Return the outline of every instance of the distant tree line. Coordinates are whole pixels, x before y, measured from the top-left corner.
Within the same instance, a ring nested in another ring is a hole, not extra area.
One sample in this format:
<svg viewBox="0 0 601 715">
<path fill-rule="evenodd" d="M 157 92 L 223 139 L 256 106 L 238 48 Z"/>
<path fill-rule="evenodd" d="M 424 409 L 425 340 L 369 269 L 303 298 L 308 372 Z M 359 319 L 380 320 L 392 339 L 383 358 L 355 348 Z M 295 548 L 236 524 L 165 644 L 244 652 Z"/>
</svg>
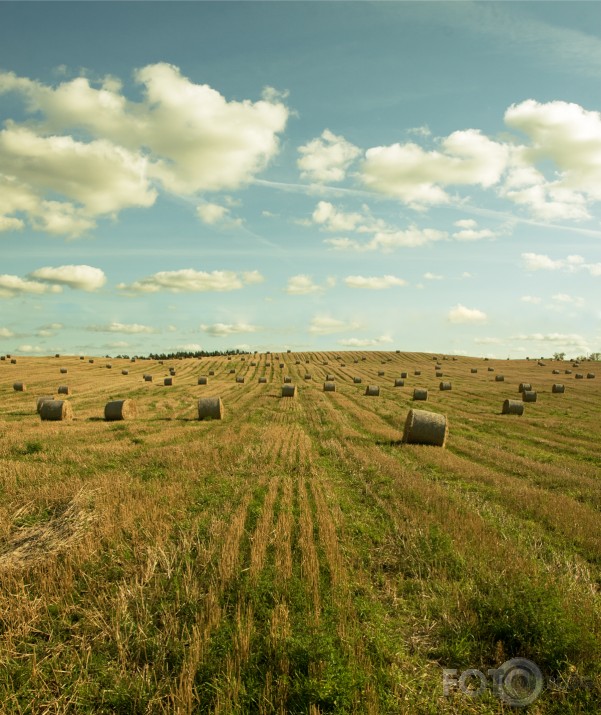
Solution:
<svg viewBox="0 0 601 715">
<path fill-rule="evenodd" d="M 195 351 L 180 351 L 165 353 L 151 353 L 147 356 L 122 354 L 114 356 L 115 359 L 129 359 L 133 357 L 140 359 L 164 360 L 186 358 L 197 358 L 223 356 L 230 356 L 250 354 L 251 352 L 237 349 L 220 351 L 222 350 L 207 351 L 203 350 Z M 105 358 L 111 358 L 112 356 L 106 355 Z"/>
</svg>

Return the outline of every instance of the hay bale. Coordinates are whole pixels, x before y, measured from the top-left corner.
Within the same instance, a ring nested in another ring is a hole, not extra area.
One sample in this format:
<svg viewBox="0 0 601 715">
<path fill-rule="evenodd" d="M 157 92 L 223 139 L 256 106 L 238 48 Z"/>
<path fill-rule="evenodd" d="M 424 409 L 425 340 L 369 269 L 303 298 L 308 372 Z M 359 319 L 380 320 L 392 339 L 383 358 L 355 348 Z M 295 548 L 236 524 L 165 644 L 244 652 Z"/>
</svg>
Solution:
<svg viewBox="0 0 601 715">
<path fill-rule="evenodd" d="M 252 367 L 256 367 L 257 365 L 258 364 L 254 361 L 251 361 L 250 366 Z"/>
<path fill-rule="evenodd" d="M 208 374 L 210 375 L 208 376 L 213 376 L 215 375 L 215 371 L 214 370 L 210 370 Z"/>
<path fill-rule="evenodd" d="M 144 381 L 151 382 L 153 381 L 153 376 L 149 374 L 146 374 L 142 377 L 144 377 Z"/>
<path fill-rule="evenodd" d="M 346 363 L 340 363 L 341 368 L 342 367 L 346 367 Z"/>
<path fill-rule="evenodd" d="M 552 374 L 560 374 L 560 370 L 557 369 L 553 369 L 552 372 Z"/>
<path fill-rule="evenodd" d="M 106 368 L 108 369 L 112 369 L 112 364 L 108 363 L 110 364 L 106 364 Z"/>
<path fill-rule="evenodd" d="M 85 357 L 83 356 L 81 356 L 79 357 L 80 361 L 86 360 L 85 359 Z"/>
<path fill-rule="evenodd" d="M 443 372 L 441 371 L 436 371 L 435 375 L 438 379 L 439 378 L 443 377 Z"/>
<path fill-rule="evenodd" d="M 357 384 L 361 384 L 362 380 L 362 378 L 358 377 L 354 377 L 353 380 L 354 383 Z"/>
<path fill-rule="evenodd" d="M 165 377 L 163 382 L 164 386 L 172 386 L 173 384 L 173 378 L 171 377 Z"/>
<path fill-rule="evenodd" d="M 419 388 L 414 388 L 413 396 L 413 400 L 416 401 L 424 401 L 428 399 L 428 391 L 427 389 Z"/>
<path fill-rule="evenodd" d="M 43 421 L 61 421 L 73 419 L 73 412 L 71 404 L 65 400 L 49 400 L 42 403 L 40 410 L 40 416 Z"/>
<path fill-rule="evenodd" d="M 524 411 L 524 403 L 517 400 L 506 399 L 503 404 L 502 409 L 502 414 L 508 414 L 523 415 Z"/>
<path fill-rule="evenodd" d="M 230 369 L 229 372 L 229 374 L 235 374 L 235 369 Z"/>
<path fill-rule="evenodd" d="M 171 368 L 170 367 L 169 372 L 171 376 L 175 376 L 176 374 L 176 370 L 173 368 Z"/>
<path fill-rule="evenodd" d="M 279 363 L 279 368 L 281 369 L 285 367 L 285 364 L 283 363 Z"/>
<path fill-rule="evenodd" d="M 13 390 L 16 391 L 23 392 L 27 390 L 26 386 L 24 382 L 19 381 L 14 383 L 13 384 Z"/>
<path fill-rule="evenodd" d="M 258 379 L 258 383 L 263 384 L 267 383 L 267 378 L 265 377 L 259 377 Z"/>
<path fill-rule="evenodd" d="M 71 394 L 71 392 L 69 386 L 65 385 L 60 385 L 62 386 L 59 386 L 57 391 L 59 395 L 67 395 Z"/>
<path fill-rule="evenodd" d="M 575 375 L 575 379 L 584 379 L 584 375 L 579 373 L 576 373 Z"/>
<path fill-rule="evenodd" d="M 504 375 L 497 374 L 495 377 L 495 381 L 498 382 L 504 382 L 505 378 L 504 379 Z"/>
<path fill-rule="evenodd" d="M 595 374 L 593 373 L 587 373 L 587 379 L 593 379 L 595 378 Z"/>
<path fill-rule="evenodd" d="M 63 374 L 67 374 L 68 370 L 69 369 L 62 367 L 64 368 L 60 368 L 60 373 Z"/>
<path fill-rule="evenodd" d="M 7 358 L 3 355 L 1 356 L 0 357 L 0 361 L 5 361 L 6 359 Z"/>
<path fill-rule="evenodd" d="M 266 367 L 270 367 L 271 366 L 271 362 L 266 362 Z"/>
<path fill-rule="evenodd" d="M 401 372 L 400 378 L 401 377 L 403 379 L 407 379 L 408 377 L 408 373 L 406 372 Z"/>
<path fill-rule="evenodd" d="M 441 391 L 445 391 L 452 390 L 452 383 L 449 381 L 441 381 L 439 385 L 439 390 Z"/>
<path fill-rule="evenodd" d="M 564 374 L 572 374 L 572 370 L 566 369 L 564 370 Z"/>
<path fill-rule="evenodd" d="M 54 358 L 55 357 L 56 358 L 60 358 L 60 354 L 55 354 Z"/>
<path fill-rule="evenodd" d="M 289 384 L 287 384 L 282 386 L 281 397 L 296 397 L 296 395 L 297 389 L 295 385 Z"/>
<path fill-rule="evenodd" d="M 290 383 L 292 382 L 292 378 L 289 376 L 285 376 L 283 381 L 285 382 L 283 383 Z"/>
<path fill-rule="evenodd" d="M 355 359 L 353 360 L 354 364 L 358 364 L 359 360 L 357 359 Z"/>
<path fill-rule="evenodd" d="M 124 375 L 129 375 L 129 370 L 126 369 L 122 369 L 121 374 Z"/>
<path fill-rule="evenodd" d="M 17 364 L 17 360 L 14 358 L 13 358 L 10 360 L 11 364 Z"/>
<path fill-rule="evenodd" d="M 539 365 L 537 366 L 546 366 L 546 362 L 545 364 L 544 362 L 539 360 L 537 364 Z"/>
<path fill-rule="evenodd" d="M 421 371 L 417 370 L 415 370 L 414 373 L 415 376 L 419 376 L 421 375 Z"/>
<path fill-rule="evenodd" d="M 245 382 L 245 378 L 242 376 L 237 376 L 236 379 L 236 383 L 238 383 L 242 384 Z"/>
<path fill-rule="evenodd" d="M 536 402 L 537 400 L 537 392 L 532 390 L 524 390 L 522 393 L 522 398 L 523 402 Z"/>
<path fill-rule="evenodd" d="M 224 409 L 222 401 L 220 397 L 205 397 L 198 400 L 198 420 L 211 419 L 219 420 L 223 419 L 224 413 Z"/>
<path fill-rule="evenodd" d="M 335 380 L 335 376 L 331 374 L 326 374 L 325 381 L 333 381 Z"/>
<path fill-rule="evenodd" d="M 381 377 L 385 375 L 385 372 L 383 371 L 378 371 L 378 377 L 379 375 Z"/>
<path fill-rule="evenodd" d="M 92 364 L 94 363 L 94 359 L 90 359 L 89 358 L 88 363 Z"/>
<path fill-rule="evenodd" d="M 445 447 L 448 434 L 448 424 L 446 416 L 428 411 L 416 409 L 411 409 L 407 416 L 403 431 L 402 442 L 408 444 L 416 444 Z"/>
<path fill-rule="evenodd" d="M 380 390 L 379 386 L 373 385 L 368 385 L 366 388 L 365 395 L 368 396 L 379 396 L 380 394 Z"/>
<path fill-rule="evenodd" d="M 110 401 L 105 406 L 104 415 L 105 421 L 115 421 L 135 418 L 137 415 L 136 403 L 131 399 L 123 399 L 125 400 Z"/>
<path fill-rule="evenodd" d="M 311 380 L 312 378 L 312 376 L 308 373 L 307 372 L 304 376 L 304 379 L 307 380 Z"/>
<path fill-rule="evenodd" d="M 198 379 L 197 384 L 200 385 L 206 385 L 208 384 L 208 380 L 206 376 L 199 376 Z"/>
<path fill-rule="evenodd" d="M 295 365 L 300 365 L 301 363 L 301 361 L 300 360 L 296 360 L 295 363 Z"/>
<path fill-rule="evenodd" d="M 470 374 L 475 374 L 479 371 L 478 370 L 477 368 L 471 368 L 470 372 L 472 373 Z"/>
<path fill-rule="evenodd" d="M 518 389 L 520 393 L 523 393 L 524 391 L 528 391 L 532 390 L 532 385 L 529 383 L 520 383 L 519 387 Z"/>
<path fill-rule="evenodd" d="M 334 382 L 330 381 L 325 381 L 323 387 L 323 391 L 325 392 L 329 391 L 332 392 L 336 391 L 336 386 Z"/>
<path fill-rule="evenodd" d="M 403 379 L 398 378 L 394 380 L 394 387 L 404 387 L 404 383 L 405 384 Z"/>
<path fill-rule="evenodd" d="M 52 395 L 42 395 L 37 398 L 36 403 L 36 411 L 39 415 L 41 408 L 42 404 L 45 402 L 54 400 L 56 398 Z"/>
<path fill-rule="evenodd" d="M 565 391 L 565 385 L 556 383 L 552 385 L 552 393 L 559 394 L 564 393 Z"/>
</svg>

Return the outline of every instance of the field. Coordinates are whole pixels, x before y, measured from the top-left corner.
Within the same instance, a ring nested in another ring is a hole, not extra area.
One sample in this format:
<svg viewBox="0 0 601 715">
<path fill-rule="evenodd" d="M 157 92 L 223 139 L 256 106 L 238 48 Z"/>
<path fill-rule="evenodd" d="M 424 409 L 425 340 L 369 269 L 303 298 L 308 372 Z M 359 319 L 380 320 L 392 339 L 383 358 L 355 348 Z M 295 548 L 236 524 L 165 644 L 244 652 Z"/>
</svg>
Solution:
<svg viewBox="0 0 601 715">
<path fill-rule="evenodd" d="M 544 675 L 545 689 L 526 711 L 538 714 L 593 713 L 601 711 L 601 417 L 601 368 L 597 362 L 572 368 L 570 363 L 440 357 L 444 377 L 436 378 L 432 354 L 346 352 L 243 356 L 164 361 L 21 357 L 0 362 L 0 708 L 2 713 L 367 713 L 505 713 L 513 710 L 491 691 L 472 699 L 458 690 L 443 696 L 443 669 L 491 669 L 516 656 L 534 661 Z M 446 449 L 399 443 L 415 385 L 429 388 L 429 400 L 416 406 L 448 415 L 449 433 Z M 36 412 L 36 396 L 55 391 L 60 384 L 70 385 L 74 421 L 42 422 Z M 522 417 L 499 414 L 505 398 L 519 399 L 518 384 L 531 381 L 539 396 Z M 136 400 L 139 417 L 130 421 L 104 422 L 104 403 L 126 397 Z M 224 400 L 224 420 L 198 421 L 197 398 L 218 395 Z M 299 387 L 297 398 L 280 398 L 283 374 Z M 335 375 L 336 392 L 323 392 L 325 374 Z M 367 384 L 381 385 L 380 397 L 364 396 Z M 176 369 L 173 387 L 162 386 L 169 366 Z M 402 370 L 408 373 L 404 388 L 392 386 Z M 565 394 L 551 394 L 553 382 L 565 383 Z M 452 391 L 438 391 L 440 379 L 452 381 Z M 12 390 L 17 379 L 26 382 L 26 392 Z M 205 387 L 196 378 L 212 372 Z"/>
</svg>

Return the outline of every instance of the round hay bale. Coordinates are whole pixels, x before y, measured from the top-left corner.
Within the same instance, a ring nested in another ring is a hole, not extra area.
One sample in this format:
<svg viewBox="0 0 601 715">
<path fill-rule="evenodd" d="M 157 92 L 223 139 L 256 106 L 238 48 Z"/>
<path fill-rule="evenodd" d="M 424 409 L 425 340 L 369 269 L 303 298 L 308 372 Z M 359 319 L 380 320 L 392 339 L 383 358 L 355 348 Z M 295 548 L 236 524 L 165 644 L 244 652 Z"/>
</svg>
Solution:
<svg viewBox="0 0 601 715">
<path fill-rule="evenodd" d="M 340 363 L 341 368 L 342 367 L 346 367 L 346 363 Z"/>
<path fill-rule="evenodd" d="M 419 388 L 414 388 L 413 396 L 413 400 L 416 401 L 424 401 L 428 399 L 428 391 L 427 389 Z"/>
<path fill-rule="evenodd" d="M 121 374 L 124 375 L 129 375 L 129 370 L 126 369 L 122 369 Z"/>
<path fill-rule="evenodd" d="M 443 372 L 441 371 L 436 371 L 435 375 L 438 379 L 439 378 L 443 377 Z"/>
<path fill-rule="evenodd" d="M 23 392 L 27 390 L 25 383 L 21 381 L 20 381 L 13 383 L 13 390 L 16 391 Z"/>
<path fill-rule="evenodd" d="M 258 382 L 262 384 L 267 383 L 267 378 L 265 377 L 259 377 L 258 380 Z"/>
<path fill-rule="evenodd" d="M 245 378 L 242 376 L 237 376 L 236 379 L 236 383 L 238 383 L 242 384 L 245 382 Z"/>
<path fill-rule="evenodd" d="M 532 390 L 532 385 L 529 383 L 520 383 L 518 392 L 519 391 L 521 393 Z"/>
<path fill-rule="evenodd" d="M 60 358 L 60 354 L 55 354 L 54 358 L 55 357 L 56 358 Z"/>
<path fill-rule="evenodd" d="M 137 415 L 136 403 L 131 399 L 123 399 L 125 400 L 110 401 L 105 406 L 104 415 L 105 421 L 115 421 L 135 418 Z"/>
<path fill-rule="evenodd" d="M 296 360 L 295 363 L 295 365 L 300 365 L 301 363 L 301 361 L 300 360 Z"/>
<path fill-rule="evenodd" d="M 62 367 L 64 368 L 60 368 L 60 373 L 63 374 L 67 374 L 68 370 L 69 369 Z"/>
<path fill-rule="evenodd" d="M 215 375 L 215 371 L 214 370 L 210 370 L 208 374 L 210 375 L 208 376 L 213 376 Z"/>
<path fill-rule="evenodd" d="M 144 377 L 144 381 L 148 382 L 152 382 L 153 380 L 153 376 L 149 374 L 146 374 L 142 377 Z"/>
<path fill-rule="evenodd" d="M 85 360 L 85 356 L 80 356 L 79 359 L 81 360 Z"/>
<path fill-rule="evenodd" d="M 404 381 L 403 379 L 397 378 L 396 380 L 395 378 L 394 385 L 396 387 L 404 387 L 405 382 Z"/>
<path fill-rule="evenodd" d="M 3 355 L 1 356 L 0 357 L 0 361 L 5 361 L 6 359 L 7 358 Z"/>
<path fill-rule="evenodd" d="M 587 379 L 593 379 L 595 378 L 595 374 L 593 373 L 587 373 Z"/>
<path fill-rule="evenodd" d="M 206 385 L 208 384 L 208 380 L 206 376 L 199 376 L 198 379 L 197 384 L 200 385 Z"/>
<path fill-rule="evenodd" d="M 523 402 L 536 402 L 537 400 L 537 392 L 532 390 L 524 390 L 522 393 L 522 398 Z"/>
<path fill-rule="evenodd" d="M 452 383 L 448 381 L 444 381 L 439 383 L 439 390 L 441 391 L 445 391 L 452 390 Z"/>
<path fill-rule="evenodd" d="M 285 382 L 283 383 L 290 383 L 292 382 L 292 378 L 289 376 L 285 376 L 283 381 Z"/>
<path fill-rule="evenodd" d="M 402 442 L 408 444 L 416 444 L 445 447 L 448 434 L 448 424 L 446 416 L 428 411 L 416 409 L 411 409 L 407 416 L 403 431 Z"/>
<path fill-rule="evenodd" d="M 504 379 L 504 375 L 497 374 L 495 377 L 495 381 L 498 382 L 504 382 L 505 378 Z"/>
<path fill-rule="evenodd" d="M 421 375 L 421 371 L 417 370 L 415 370 L 414 373 L 415 376 L 417 376 Z"/>
<path fill-rule="evenodd" d="M 470 369 L 471 374 L 476 374 L 478 372 L 477 368 L 471 368 L 471 371 Z"/>
<path fill-rule="evenodd" d="M 94 359 L 90 359 L 89 358 L 88 363 L 92 364 L 94 363 Z"/>
<path fill-rule="evenodd" d="M 69 386 L 65 385 L 60 385 L 62 386 L 59 386 L 57 391 L 59 395 L 67 395 L 71 394 L 71 392 Z"/>
<path fill-rule="evenodd" d="M 308 373 L 304 375 L 304 379 L 307 380 L 311 380 L 312 378 L 312 376 Z"/>
<path fill-rule="evenodd" d="M 572 374 L 572 370 L 566 369 L 564 370 L 564 374 Z"/>
<path fill-rule="evenodd" d="M 335 380 L 335 376 L 330 374 L 327 374 L 325 378 L 326 381 L 333 381 Z"/>
<path fill-rule="evenodd" d="M 164 386 L 172 386 L 173 384 L 173 378 L 171 377 L 165 377 L 163 382 Z"/>
<path fill-rule="evenodd" d="M 228 361 L 231 361 L 232 359 L 231 355 L 230 357 L 229 355 L 227 358 Z"/>
<path fill-rule="evenodd" d="M 542 361 L 538 361 L 537 365 L 538 364 L 540 366 L 547 366 L 545 365 L 547 364 Z"/>
<path fill-rule="evenodd" d="M 136 358 L 134 357 L 133 356 L 130 360 L 131 363 L 135 363 L 136 362 Z"/>
<path fill-rule="evenodd" d="M 271 366 L 271 362 L 266 362 L 266 367 L 270 367 Z"/>
<path fill-rule="evenodd" d="M 282 386 L 281 397 L 296 397 L 296 395 L 297 389 L 295 385 L 289 384 L 287 384 Z"/>
<path fill-rule="evenodd" d="M 368 385 L 366 388 L 365 395 L 368 396 L 379 396 L 380 394 L 380 390 L 379 386 L 373 385 Z"/>
<path fill-rule="evenodd" d="M 171 376 L 175 376 L 176 374 L 176 370 L 173 368 L 171 368 L 170 367 L 169 372 Z"/>
<path fill-rule="evenodd" d="M 362 378 L 358 377 L 354 377 L 353 380 L 354 383 L 357 384 L 361 384 L 362 380 Z"/>
<path fill-rule="evenodd" d="M 401 372 L 401 375 L 400 375 L 402 379 L 407 379 L 408 377 L 408 373 L 406 372 Z"/>
<path fill-rule="evenodd" d="M 198 400 L 198 419 L 203 420 L 208 418 L 219 420 L 223 419 L 224 410 L 222 401 L 220 397 L 205 397 Z"/>
<path fill-rule="evenodd" d="M 560 394 L 565 392 L 565 386 L 562 384 L 557 383 L 552 385 L 552 393 Z"/>
<path fill-rule="evenodd" d="M 230 369 L 229 372 L 229 374 L 235 374 L 235 369 Z"/>
<path fill-rule="evenodd" d="M 108 369 L 112 369 L 112 364 L 106 364 L 106 368 Z"/>
<path fill-rule="evenodd" d="M 37 398 L 36 403 L 36 411 L 39 415 L 41 408 L 42 404 L 45 402 L 54 400 L 56 398 L 52 395 L 42 395 Z"/>
<path fill-rule="evenodd" d="M 355 359 L 353 360 L 354 364 L 358 364 L 359 360 L 357 359 Z"/>
<path fill-rule="evenodd" d="M 493 372 L 494 370 L 494 368 L 492 367 L 488 367 L 487 370 L 489 372 Z"/>
<path fill-rule="evenodd" d="M 323 387 L 323 391 L 326 392 L 332 392 L 336 391 L 336 386 L 334 382 L 330 381 L 325 381 Z"/>
<path fill-rule="evenodd" d="M 560 370 L 557 369 L 553 369 L 552 372 L 552 374 L 560 374 Z"/>
<path fill-rule="evenodd" d="M 17 364 L 17 360 L 14 358 L 13 358 L 10 360 L 11 364 Z"/>
<path fill-rule="evenodd" d="M 252 367 L 256 367 L 257 365 L 258 364 L 254 361 L 251 361 L 250 366 Z"/>
<path fill-rule="evenodd" d="M 584 375 L 579 373 L 576 373 L 575 375 L 575 379 L 584 379 Z"/>
<path fill-rule="evenodd" d="M 378 371 L 378 377 L 379 375 L 381 377 L 385 375 L 385 372 L 383 371 Z"/>
<path fill-rule="evenodd" d="M 523 402 L 516 400 L 506 399 L 503 404 L 502 409 L 502 414 L 508 414 L 523 415 L 524 411 L 524 406 Z"/>
<path fill-rule="evenodd" d="M 73 419 L 73 412 L 71 404 L 65 400 L 49 400 L 43 402 L 40 409 L 40 416 L 43 421 L 61 421 Z"/>
<path fill-rule="evenodd" d="M 279 368 L 284 368 L 285 364 L 284 366 L 284 363 L 279 363 Z"/>
</svg>

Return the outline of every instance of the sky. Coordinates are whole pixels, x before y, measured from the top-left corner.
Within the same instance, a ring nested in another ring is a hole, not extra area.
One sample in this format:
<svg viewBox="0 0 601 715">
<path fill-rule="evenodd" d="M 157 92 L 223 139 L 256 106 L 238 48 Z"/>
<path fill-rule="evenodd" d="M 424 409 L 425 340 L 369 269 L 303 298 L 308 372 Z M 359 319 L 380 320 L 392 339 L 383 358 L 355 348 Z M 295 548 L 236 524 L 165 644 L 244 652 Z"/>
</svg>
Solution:
<svg viewBox="0 0 601 715">
<path fill-rule="evenodd" d="M 510 358 L 588 354 L 601 348 L 601 4 L 586 2 L 93 2 L 0 2 L 0 351 L 25 355 L 67 354 L 130 355 L 183 350 L 400 350 Z"/>
</svg>

